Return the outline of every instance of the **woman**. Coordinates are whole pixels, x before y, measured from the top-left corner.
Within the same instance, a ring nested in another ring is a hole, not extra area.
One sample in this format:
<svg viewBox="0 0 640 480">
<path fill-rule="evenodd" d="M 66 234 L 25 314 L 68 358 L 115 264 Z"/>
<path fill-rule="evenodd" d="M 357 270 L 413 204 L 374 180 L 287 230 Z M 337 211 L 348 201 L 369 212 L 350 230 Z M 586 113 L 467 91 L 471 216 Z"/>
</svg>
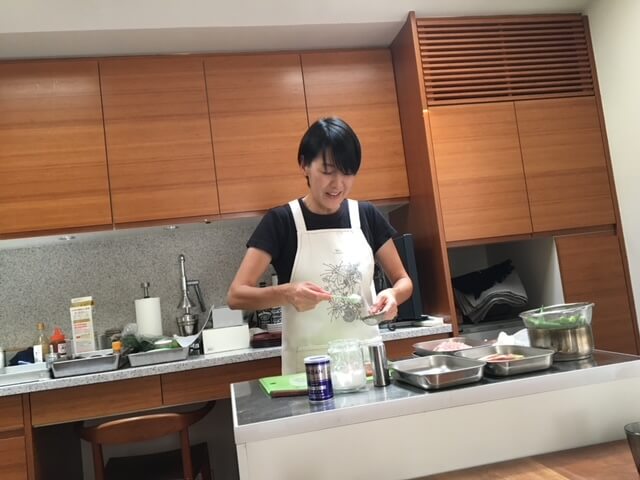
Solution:
<svg viewBox="0 0 640 480">
<path fill-rule="evenodd" d="M 368 312 L 389 320 L 397 316 L 397 306 L 408 298 L 412 291 L 412 284 L 402 264 L 392 239 L 395 231 L 371 203 L 347 200 L 361 162 L 360 142 L 352 129 L 339 118 L 323 118 L 311 125 L 301 140 L 298 157 L 301 172 L 306 178 L 309 190 L 306 196 L 270 210 L 264 217 L 247 243 L 248 250 L 230 287 L 227 300 L 231 309 L 255 310 L 283 306 L 283 336 L 282 373 L 287 374 L 304 371 L 304 357 L 327 352 L 327 342 L 338 338 L 379 339 L 378 325 L 368 325 L 360 318 Z M 375 294 L 373 287 L 374 257 L 392 283 L 392 287 Z M 272 263 L 279 277 L 279 285 L 265 288 L 256 288 L 256 284 Z M 354 294 L 359 295 L 363 301 L 354 301 Z"/>
</svg>

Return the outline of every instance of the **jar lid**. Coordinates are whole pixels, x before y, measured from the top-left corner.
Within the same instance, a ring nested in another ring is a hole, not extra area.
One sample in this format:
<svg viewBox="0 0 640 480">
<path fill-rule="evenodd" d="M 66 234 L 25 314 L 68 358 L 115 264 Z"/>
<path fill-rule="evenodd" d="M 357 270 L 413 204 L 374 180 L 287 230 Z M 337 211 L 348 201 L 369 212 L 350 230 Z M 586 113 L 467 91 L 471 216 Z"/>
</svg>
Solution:
<svg viewBox="0 0 640 480">
<path fill-rule="evenodd" d="M 316 355 L 314 356 L 305 357 L 304 360 L 305 365 L 310 364 L 320 364 L 329 363 L 331 358 L 327 355 Z"/>
</svg>

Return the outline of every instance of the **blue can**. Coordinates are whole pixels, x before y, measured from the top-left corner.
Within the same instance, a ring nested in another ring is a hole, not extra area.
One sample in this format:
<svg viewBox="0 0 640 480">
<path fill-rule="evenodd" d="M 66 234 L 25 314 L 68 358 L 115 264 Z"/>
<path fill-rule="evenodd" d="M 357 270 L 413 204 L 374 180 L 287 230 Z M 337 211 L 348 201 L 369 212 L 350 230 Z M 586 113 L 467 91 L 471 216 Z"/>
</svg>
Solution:
<svg viewBox="0 0 640 480">
<path fill-rule="evenodd" d="M 334 397 L 332 386 L 330 364 L 330 357 L 327 355 L 317 355 L 304 358 L 306 374 L 309 400 L 313 402 L 324 401 Z"/>
</svg>

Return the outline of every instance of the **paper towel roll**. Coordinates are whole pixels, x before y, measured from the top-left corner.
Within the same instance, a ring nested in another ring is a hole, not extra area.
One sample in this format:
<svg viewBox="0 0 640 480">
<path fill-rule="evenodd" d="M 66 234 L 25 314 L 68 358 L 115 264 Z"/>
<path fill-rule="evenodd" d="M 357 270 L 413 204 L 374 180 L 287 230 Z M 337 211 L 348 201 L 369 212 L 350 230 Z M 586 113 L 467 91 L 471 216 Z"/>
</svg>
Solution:
<svg viewBox="0 0 640 480">
<path fill-rule="evenodd" d="M 136 320 L 139 334 L 147 336 L 160 336 L 163 334 L 162 327 L 162 320 L 160 303 L 160 299 L 156 297 L 135 300 Z"/>
</svg>

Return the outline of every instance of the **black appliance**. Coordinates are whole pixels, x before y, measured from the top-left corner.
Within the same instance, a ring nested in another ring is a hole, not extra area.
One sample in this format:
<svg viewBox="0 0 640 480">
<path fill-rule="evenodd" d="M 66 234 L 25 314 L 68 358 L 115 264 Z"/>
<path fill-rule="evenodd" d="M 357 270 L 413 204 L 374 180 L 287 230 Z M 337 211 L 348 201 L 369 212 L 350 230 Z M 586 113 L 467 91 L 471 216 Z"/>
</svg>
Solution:
<svg viewBox="0 0 640 480">
<path fill-rule="evenodd" d="M 403 234 L 393 239 L 405 269 L 413 283 L 413 291 L 411 297 L 398 307 L 398 315 L 397 322 L 409 321 L 412 322 L 420 319 L 423 314 L 423 308 L 420 293 L 420 286 L 418 276 L 413 237 L 411 234 Z M 376 265 L 374 280 L 376 291 L 377 292 L 390 287 L 390 283 L 380 267 Z"/>
</svg>

